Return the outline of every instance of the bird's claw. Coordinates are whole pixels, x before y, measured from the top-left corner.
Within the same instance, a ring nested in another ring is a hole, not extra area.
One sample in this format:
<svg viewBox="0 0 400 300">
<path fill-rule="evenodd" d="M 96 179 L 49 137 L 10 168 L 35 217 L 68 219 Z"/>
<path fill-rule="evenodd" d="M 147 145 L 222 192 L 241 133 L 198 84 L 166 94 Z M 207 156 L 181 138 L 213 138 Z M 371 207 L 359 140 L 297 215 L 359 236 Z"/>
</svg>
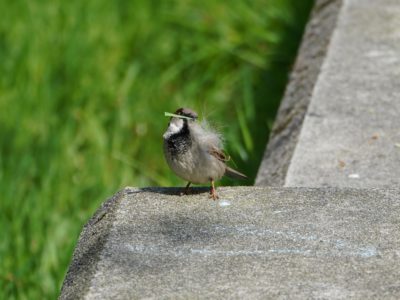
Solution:
<svg viewBox="0 0 400 300">
<path fill-rule="evenodd" d="M 219 197 L 216 192 L 215 188 L 213 189 L 211 189 L 209 198 L 212 198 L 213 200 L 217 200 Z"/>
</svg>

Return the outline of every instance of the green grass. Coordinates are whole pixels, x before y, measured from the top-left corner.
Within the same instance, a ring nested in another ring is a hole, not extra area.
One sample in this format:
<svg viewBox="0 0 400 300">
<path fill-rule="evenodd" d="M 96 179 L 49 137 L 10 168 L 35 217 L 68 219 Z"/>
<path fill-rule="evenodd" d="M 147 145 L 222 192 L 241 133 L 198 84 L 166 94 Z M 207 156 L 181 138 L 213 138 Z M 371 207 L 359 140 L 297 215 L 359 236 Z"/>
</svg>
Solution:
<svg viewBox="0 0 400 300">
<path fill-rule="evenodd" d="M 185 184 L 167 168 L 162 152 L 162 135 L 168 121 L 163 111 L 173 112 L 180 106 L 191 107 L 210 120 L 226 137 L 227 149 L 239 169 L 252 177 L 245 185 L 253 182 L 265 145 L 311 5 L 313 0 L 272 0 L 204 1 L 184 0 L 152 1 L 148 0 L 122 1 L 91 0 L 85 1 L 38 0 L 30 1 L 0 1 L 0 73 L 0 253 L 0 299 L 34 299 L 55 298 L 58 294 L 81 227 L 105 199 L 124 186 L 168 186 Z M 240 184 L 225 180 L 222 184 Z"/>
</svg>

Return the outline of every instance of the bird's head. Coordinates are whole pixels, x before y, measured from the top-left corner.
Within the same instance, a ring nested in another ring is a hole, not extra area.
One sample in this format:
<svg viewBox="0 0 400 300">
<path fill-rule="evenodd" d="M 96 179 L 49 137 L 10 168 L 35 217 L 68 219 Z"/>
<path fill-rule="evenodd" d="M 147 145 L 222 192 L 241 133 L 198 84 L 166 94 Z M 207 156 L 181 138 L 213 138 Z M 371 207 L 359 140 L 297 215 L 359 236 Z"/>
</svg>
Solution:
<svg viewBox="0 0 400 300">
<path fill-rule="evenodd" d="M 193 121 L 194 121 L 198 118 L 198 114 L 194 111 L 188 108 L 179 108 L 175 113 L 175 115 L 182 117 L 185 117 L 182 119 L 187 119 Z"/>
<path fill-rule="evenodd" d="M 186 129 L 187 131 L 190 124 L 191 124 L 197 120 L 198 116 L 196 112 L 188 108 L 178 108 L 180 109 L 176 110 L 174 114 L 169 113 L 165 113 L 165 116 L 170 116 L 170 120 L 169 122 L 167 131 L 166 131 L 163 136 L 165 140 L 166 139 L 173 135 L 178 133 Z"/>
</svg>

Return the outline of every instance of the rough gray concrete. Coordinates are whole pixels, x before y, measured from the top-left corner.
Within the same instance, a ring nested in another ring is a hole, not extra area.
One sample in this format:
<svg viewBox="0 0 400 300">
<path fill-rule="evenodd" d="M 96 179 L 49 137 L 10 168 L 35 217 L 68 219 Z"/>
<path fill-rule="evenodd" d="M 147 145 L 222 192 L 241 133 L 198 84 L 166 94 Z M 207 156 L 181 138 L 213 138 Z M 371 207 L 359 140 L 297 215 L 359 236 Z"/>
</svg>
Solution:
<svg viewBox="0 0 400 300">
<path fill-rule="evenodd" d="M 221 199 L 217 201 L 208 200 L 207 191 L 189 196 L 177 196 L 177 189 L 152 189 L 140 190 L 128 188 L 109 201 L 84 230 L 77 246 L 67 279 L 62 291 L 60 299 L 131 299 L 146 298 L 191 299 L 196 298 L 263 299 L 267 298 L 290 299 L 396 299 L 400 298 L 400 221 L 400 190 L 383 190 L 333 189 L 238 187 L 219 189 Z M 90 254 L 93 247 L 91 236 L 103 241 L 101 247 L 94 246 L 98 255 Z"/>
<path fill-rule="evenodd" d="M 391 187 L 400 186 L 400 13 L 400 0 L 347 0 L 342 7 L 329 49 L 313 93 L 311 101 L 285 181 L 285 186 L 299 186 L 318 187 L 327 186 L 350 187 Z"/>
<path fill-rule="evenodd" d="M 284 185 L 287 172 L 298 138 L 303 121 L 311 96 L 314 86 L 319 74 L 322 63 L 325 57 L 333 29 L 335 28 L 338 13 L 342 4 L 342 0 L 316 0 L 314 8 L 304 34 L 302 43 L 291 76 L 277 115 L 262 162 L 259 169 L 256 180 L 256 185 L 265 186 L 282 186 Z"/>
</svg>

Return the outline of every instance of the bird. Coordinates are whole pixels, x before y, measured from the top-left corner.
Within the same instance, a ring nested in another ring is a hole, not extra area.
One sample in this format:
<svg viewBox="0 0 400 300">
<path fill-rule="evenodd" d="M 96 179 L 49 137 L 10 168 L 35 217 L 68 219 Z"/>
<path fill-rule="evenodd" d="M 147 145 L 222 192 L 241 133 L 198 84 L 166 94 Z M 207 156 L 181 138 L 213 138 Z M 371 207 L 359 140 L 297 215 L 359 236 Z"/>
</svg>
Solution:
<svg viewBox="0 0 400 300">
<path fill-rule="evenodd" d="M 165 113 L 166 116 L 171 116 L 167 129 L 163 135 L 163 147 L 164 153 L 167 163 L 174 173 L 188 182 L 182 194 L 188 194 L 190 185 L 210 183 L 210 197 L 214 200 L 219 198 L 216 191 L 215 185 L 215 181 L 221 179 L 224 175 L 232 178 L 241 179 L 247 179 L 247 176 L 230 167 L 226 164 L 231 158 L 222 151 L 222 139 L 221 135 L 209 127 L 206 121 L 199 122 L 197 113 L 189 108 L 180 108 L 176 110 L 175 114 Z"/>
</svg>

